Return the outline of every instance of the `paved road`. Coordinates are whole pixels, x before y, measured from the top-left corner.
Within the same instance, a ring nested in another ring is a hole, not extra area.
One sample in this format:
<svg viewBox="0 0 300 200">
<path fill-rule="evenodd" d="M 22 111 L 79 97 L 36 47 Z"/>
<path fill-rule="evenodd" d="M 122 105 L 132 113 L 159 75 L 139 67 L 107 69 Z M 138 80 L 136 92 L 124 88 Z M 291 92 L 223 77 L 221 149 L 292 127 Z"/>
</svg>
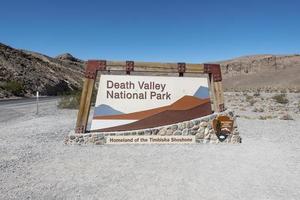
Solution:
<svg viewBox="0 0 300 200">
<path fill-rule="evenodd" d="M 22 117 L 26 115 L 37 116 L 37 112 L 39 115 L 44 114 L 49 111 L 44 110 L 50 105 L 57 105 L 59 97 L 40 97 L 39 100 L 38 108 L 37 110 L 36 102 L 36 98 L 11 99 L 7 100 L 1 100 L 0 103 L 0 123 L 3 122 L 8 122 L 12 120 L 14 120 L 20 117 Z M 39 110 L 38 112 L 36 111 Z"/>
<path fill-rule="evenodd" d="M 0 100 L 0 107 L 5 107 L 9 106 L 9 107 L 13 106 L 24 105 L 35 104 L 36 102 L 36 98 L 34 97 L 32 98 L 26 98 L 14 99 Z M 61 97 L 53 96 L 51 97 L 39 97 L 39 103 L 42 103 L 56 100 L 60 98 Z"/>
</svg>

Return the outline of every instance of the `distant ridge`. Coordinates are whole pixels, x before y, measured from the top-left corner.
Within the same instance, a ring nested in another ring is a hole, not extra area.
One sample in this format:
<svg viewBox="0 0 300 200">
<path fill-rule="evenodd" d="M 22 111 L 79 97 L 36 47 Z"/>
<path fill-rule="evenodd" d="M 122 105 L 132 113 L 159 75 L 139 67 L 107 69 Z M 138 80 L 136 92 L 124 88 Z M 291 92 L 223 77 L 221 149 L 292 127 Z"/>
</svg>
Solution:
<svg viewBox="0 0 300 200">
<path fill-rule="evenodd" d="M 223 61 L 217 62 L 221 64 L 222 73 L 223 79 L 223 83 L 225 90 L 233 91 L 244 91 L 245 89 L 249 90 L 255 90 L 259 89 L 265 91 L 263 90 L 274 91 L 284 89 L 288 89 L 291 91 L 300 92 L 300 54 L 282 55 L 277 55 L 265 54 L 263 55 L 259 55 L 245 56 Z"/>
<path fill-rule="evenodd" d="M 100 105 L 96 107 L 95 106 L 94 112 L 94 116 L 105 115 L 105 116 L 110 115 L 116 115 L 125 114 L 121 112 L 117 110 L 116 110 L 110 106 L 109 106 L 105 104 L 102 104 Z"/>
<path fill-rule="evenodd" d="M 200 98 L 209 98 L 209 91 L 208 87 L 206 87 L 200 86 L 196 92 L 195 92 L 194 96 Z"/>
</svg>

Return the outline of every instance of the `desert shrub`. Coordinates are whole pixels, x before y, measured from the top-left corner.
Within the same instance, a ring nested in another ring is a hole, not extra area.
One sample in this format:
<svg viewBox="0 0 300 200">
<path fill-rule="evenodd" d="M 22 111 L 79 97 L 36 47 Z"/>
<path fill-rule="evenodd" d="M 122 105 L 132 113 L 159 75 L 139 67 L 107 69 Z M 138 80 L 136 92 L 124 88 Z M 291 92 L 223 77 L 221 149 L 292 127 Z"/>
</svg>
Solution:
<svg viewBox="0 0 300 200">
<path fill-rule="evenodd" d="M 80 104 L 81 92 L 82 91 L 75 91 L 77 92 L 73 92 L 69 94 L 65 94 L 61 96 L 61 100 L 60 98 L 58 105 L 58 108 L 69 109 L 78 109 Z"/>
<path fill-rule="evenodd" d="M 275 117 L 268 115 L 262 116 L 263 115 L 259 116 L 259 118 L 257 119 L 264 120 L 271 119 Z"/>
<path fill-rule="evenodd" d="M 256 97 L 260 96 L 260 92 L 255 92 L 253 96 Z"/>
<path fill-rule="evenodd" d="M 258 101 L 256 100 L 255 100 L 253 96 L 246 95 L 246 102 L 247 102 L 252 106 Z"/>
<path fill-rule="evenodd" d="M 1 85 L 2 88 L 7 91 L 11 92 L 13 95 L 18 96 L 24 96 L 24 88 L 22 84 L 16 81 L 8 81 Z"/>
<path fill-rule="evenodd" d="M 247 103 L 248 102 L 253 99 L 253 96 L 251 96 L 247 94 L 245 95 L 246 99 Z"/>
<path fill-rule="evenodd" d="M 258 108 L 256 107 L 251 111 L 256 112 L 264 112 L 264 109 L 262 108 Z"/>
<path fill-rule="evenodd" d="M 287 95 L 283 93 L 283 94 L 274 95 L 272 98 L 273 99 L 278 103 L 283 104 L 287 104 L 289 102 L 286 96 Z"/>
<path fill-rule="evenodd" d="M 81 94 L 82 90 L 75 90 L 77 91 L 69 92 L 65 93 L 61 95 L 61 98 L 58 103 L 58 108 L 65 109 L 78 109 L 80 105 Z M 97 92 L 94 90 L 92 94 L 91 106 L 92 105 L 94 105 L 96 100 L 96 96 Z"/>
<path fill-rule="evenodd" d="M 292 116 L 288 114 L 285 114 L 280 117 L 279 118 L 279 119 L 284 120 L 293 120 Z"/>
</svg>

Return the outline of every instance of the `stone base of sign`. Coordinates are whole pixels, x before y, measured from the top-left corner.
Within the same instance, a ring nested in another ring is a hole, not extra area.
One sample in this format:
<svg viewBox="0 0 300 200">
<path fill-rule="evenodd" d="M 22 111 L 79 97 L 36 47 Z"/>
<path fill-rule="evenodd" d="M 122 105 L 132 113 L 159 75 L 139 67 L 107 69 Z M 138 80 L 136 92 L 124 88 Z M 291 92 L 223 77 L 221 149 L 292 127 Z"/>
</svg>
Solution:
<svg viewBox="0 0 300 200">
<path fill-rule="evenodd" d="M 211 143 L 215 144 L 220 143 L 233 143 L 231 144 L 241 143 L 242 140 L 239 134 L 238 128 L 236 122 L 236 118 L 233 111 L 227 110 L 219 113 L 214 113 L 210 115 L 188 121 L 178 123 L 170 125 L 159 127 L 147 129 L 131 131 L 113 132 L 97 132 L 82 134 L 76 134 L 73 132 L 68 135 L 65 139 L 64 143 L 67 144 L 79 144 L 77 145 L 92 144 L 101 145 L 106 143 L 107 136 L 147 136 L 151 135 L 164 136 L 195 136 L 195 143 Z M 213 120 L 219 116 L 227 116 L 234 121 L 233 129 L 232 133 L 227 136 L 225 140 L 221 141 L 216 134 L 215 130 L 213 129 L 212 124 Z"/>
</svg>

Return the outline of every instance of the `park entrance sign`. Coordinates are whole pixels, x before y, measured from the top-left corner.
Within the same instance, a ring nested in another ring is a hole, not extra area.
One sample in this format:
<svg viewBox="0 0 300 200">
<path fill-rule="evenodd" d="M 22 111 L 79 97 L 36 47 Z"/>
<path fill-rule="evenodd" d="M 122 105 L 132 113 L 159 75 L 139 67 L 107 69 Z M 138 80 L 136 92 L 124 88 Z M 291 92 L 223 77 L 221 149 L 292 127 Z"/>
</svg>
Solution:
<svg viewBox="0 0 300 200">
<path fill-rule="evenodd" d="M 92 123 L 91 130 L 106 131 L 125 131 L 152 128 L 181 122 L 208 115 L 212 113 L 208 85 L 208 77 L 176 77 L 152 76 L 101 75 Z"/>
<path fill-rule="evenodd" d="M 223 95 L 221 69 L 219 64 L 202 64 L 170 63 L 136 62 L 131 61 L 119 62 L 100 60 L 89 60 L 87 63 L 84 82 L 74 136 L 70 137 L 71 142 L 85 142 L 114 144 L 133 143 L 141 143 L 145 144 L 158 143 L 208 143 L 219 142 L 217 134 L 213 127 L 213 122 L 219 115 L 228 116 L 230 120 L 234 120 L 234 116 L 231 112 L 225 111 Z M 91 128 L 87 131 L 87 126 L 94 87 L 98 73 L 100 78 L 97 84 L 98 88 L 93 118 L 92 116 Z M 240 139 L 235 124 L 234 128 L 227 133 L 226 138 L 223 142 L 232 143 L 239 143 Z"/>
</svg>

